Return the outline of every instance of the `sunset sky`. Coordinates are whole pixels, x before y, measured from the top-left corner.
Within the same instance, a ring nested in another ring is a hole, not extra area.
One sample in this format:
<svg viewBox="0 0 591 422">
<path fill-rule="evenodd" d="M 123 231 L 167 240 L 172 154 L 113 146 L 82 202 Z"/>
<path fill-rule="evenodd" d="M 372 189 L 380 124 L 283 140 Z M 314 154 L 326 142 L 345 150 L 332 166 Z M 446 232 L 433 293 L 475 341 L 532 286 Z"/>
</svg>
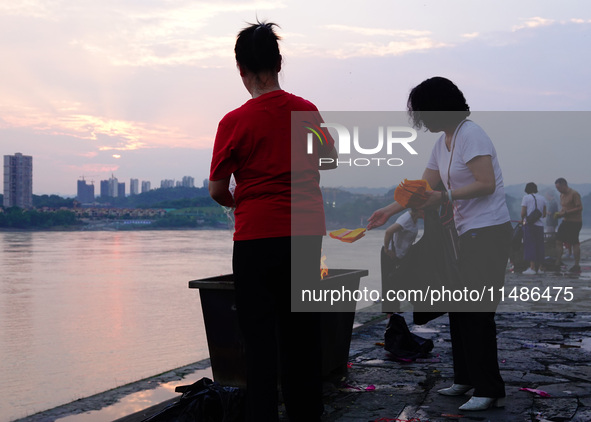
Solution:
<svg viewBox="0 0 591 422">
<path fill-rule="evenodd" d="M 264 18 L 279 24 L 284 62 L 280 82 L 284 89 L 313 101 L 321 111 L 403 111 L 409 90 L 428 77 L 439 75 L 452 79 L 462 89 L 473 111 L 591 111 L 591 4 L 587 1 L 496 0 L 356 1 L 286 1 L 93 0 L 0 0 L 0 155 L 20 153 L 34 156 L 34 194 L 76 194 L 76 181 L 82 176 L 97 183 L 113 174 L 129 186 L 129 178 L 148 180 L 157 188 L 162 180 L 193 176 L 198 186 L 207 178 L 212 145 L 219 119 L 249 99 L 236 70 L 233 53 L 236 33 L 249 22 Z M 508 185 L 534 181 L 547 184 L 562 176 L 575 183 L 591 183 L 591 139 L 583 130 L 559 139 L 532 132 L 518 140 L 494 139 Z M 419 177 L 429 156 L 420 153 L 420 160 L 375 186 L 396 186 L 402 177 Z M 353 185 L 335 173 L 328 182 L 334 185 Z"/>
</svg>

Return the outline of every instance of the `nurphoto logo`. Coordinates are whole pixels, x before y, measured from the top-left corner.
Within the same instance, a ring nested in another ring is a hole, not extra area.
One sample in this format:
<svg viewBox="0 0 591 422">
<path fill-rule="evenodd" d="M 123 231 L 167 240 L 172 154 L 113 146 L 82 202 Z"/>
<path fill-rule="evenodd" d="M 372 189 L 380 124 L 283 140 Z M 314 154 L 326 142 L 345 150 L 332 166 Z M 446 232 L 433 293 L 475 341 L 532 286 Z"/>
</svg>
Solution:
<svg viewBox="0 0 591 422">
<path fill-rule="evenodd" d="M 335 146 L 338 152 L 337 165 L 345 165 L 358 167 L 379 166 L 384 165 L 397 167 L 403 165 L 403 159 L 392 157 L 396 145 L 402 146 L 411 156 L 418 153 L 411 147 L 410 143 L 417 139 L 417 133 L 414 128 L 402 126 L 377 126 L 377 144 L 370 140 L 371 136 L 364 134 L 364 146 L 361 142 L 359 126 L 352 126 L 353 137 L 345 125 L 337 123 L 322 123 L 318 126 L 308 122 L 303 122 L 309 125 L 304 127 L 310 131 L 307 135 L 307 154 L 313 154 L 314 136 L 323 146 L 327 139 L 327 135 L 322 128 L 332 128 L 336 131 Z M 335 159 L 331 158 L 319 158 L 319 165 L 334 163 Z M 350 158 L 343 157 L 351 154 L 352 145 L 355 153 L 362 155 L 362 157 Z M 386 157 L 379 154 L 384 154 L 384 146 Z"/>
</svg>

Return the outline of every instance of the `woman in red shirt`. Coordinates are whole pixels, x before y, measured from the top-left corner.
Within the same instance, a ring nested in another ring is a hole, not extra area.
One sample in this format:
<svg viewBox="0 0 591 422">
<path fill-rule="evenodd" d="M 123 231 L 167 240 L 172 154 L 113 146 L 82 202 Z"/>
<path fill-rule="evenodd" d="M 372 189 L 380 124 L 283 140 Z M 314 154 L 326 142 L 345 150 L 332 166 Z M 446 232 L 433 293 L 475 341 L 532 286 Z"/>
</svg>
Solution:
<svg viewBox="0 0 591 422">
<path fill-rule="evenodd" d="M 306 148 L 305 125 L 292 124 L 292 111 L 308 111 L 317 125 L 320 121 L 317 108 L 309 101 L 283 91 L 279 86 L 278 74 L 281 69 L 281 57 L 273 23 L 252 24 L 240 32 L 235 47 L 236 61 L 243 83 L 252 98 L 236 110 L 231 111 L 220 121 L 215 141 L 211 166 L 209 188 L 212 198 L 222 205 L 235 207 L 235 224 L 233 260 L 237 312 L 246 348 L 247 372 L 247 421 L 278 421 L 277 370 L 279 363 L 283 396 L 290 421 L 319 421 L 323 412 L 319 318 L 317 313 L 291 312 L 291 296 L 294 280 L 312 283 L 319 280 L 322 237 L 325 233 L 323 202 L 319 185 L 319 157 L 336 157 L 333 140 L 329 137 L 310 154 Z M 228 189 L 232 174 L 237 182 L 233 196 Z"/>
</svg>

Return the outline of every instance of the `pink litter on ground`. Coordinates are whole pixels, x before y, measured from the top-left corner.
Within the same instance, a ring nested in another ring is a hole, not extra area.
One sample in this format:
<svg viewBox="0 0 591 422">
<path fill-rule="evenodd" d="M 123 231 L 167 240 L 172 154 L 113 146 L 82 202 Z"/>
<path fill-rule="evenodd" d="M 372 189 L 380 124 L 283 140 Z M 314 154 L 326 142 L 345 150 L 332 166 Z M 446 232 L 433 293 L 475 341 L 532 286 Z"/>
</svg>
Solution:
<svg viewBox="0 0 591 422">
<path fill-rule="evenodd" d="M 526 388 L 520 388 L 520 391 L 526 391 L 539 395 L 543 397 L 549 397 L 552 396 L 548 393 L 544 391 L 536 389 Z"/>
<path fill-rule="evenodd" d="M 366 387 L 366 391 L 373 391 L 377 388 L 373 385 L 370 385 Z"/>
</svg>

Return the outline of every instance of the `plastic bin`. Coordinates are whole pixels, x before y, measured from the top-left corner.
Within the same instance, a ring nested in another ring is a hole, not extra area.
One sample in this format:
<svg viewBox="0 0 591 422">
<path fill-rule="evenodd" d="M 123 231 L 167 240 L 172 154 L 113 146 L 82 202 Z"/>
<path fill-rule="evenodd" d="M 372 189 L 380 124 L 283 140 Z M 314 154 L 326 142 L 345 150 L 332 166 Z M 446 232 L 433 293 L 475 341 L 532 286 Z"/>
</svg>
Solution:
<svg viewBox="0 0 591 422">
<path fill-rule="evenodd" d="M 200 297 L 214 380 L 223 385 L 242 387 L 246 387 L 246 366 L 244 356 L 244 345 L 239 330 L 235 306 L 234 283 L 232 273 L 220 276 L 190 281 L 189 288 L 199 288 Z M 335 375 L 341 374 L 346 371 L 355 312 L 356 302 L 350 302 L 342 305 L 338 312 L 325 312 L 321 314 L 323 375 L 326 380 Z M 328 276 L 321 280 L 322 289 L 339 288 L 343 286 L 351 291 L 359 288 L 360 278 L 368 275 L 368 270 L 331 269 Z"/>
</svg>

